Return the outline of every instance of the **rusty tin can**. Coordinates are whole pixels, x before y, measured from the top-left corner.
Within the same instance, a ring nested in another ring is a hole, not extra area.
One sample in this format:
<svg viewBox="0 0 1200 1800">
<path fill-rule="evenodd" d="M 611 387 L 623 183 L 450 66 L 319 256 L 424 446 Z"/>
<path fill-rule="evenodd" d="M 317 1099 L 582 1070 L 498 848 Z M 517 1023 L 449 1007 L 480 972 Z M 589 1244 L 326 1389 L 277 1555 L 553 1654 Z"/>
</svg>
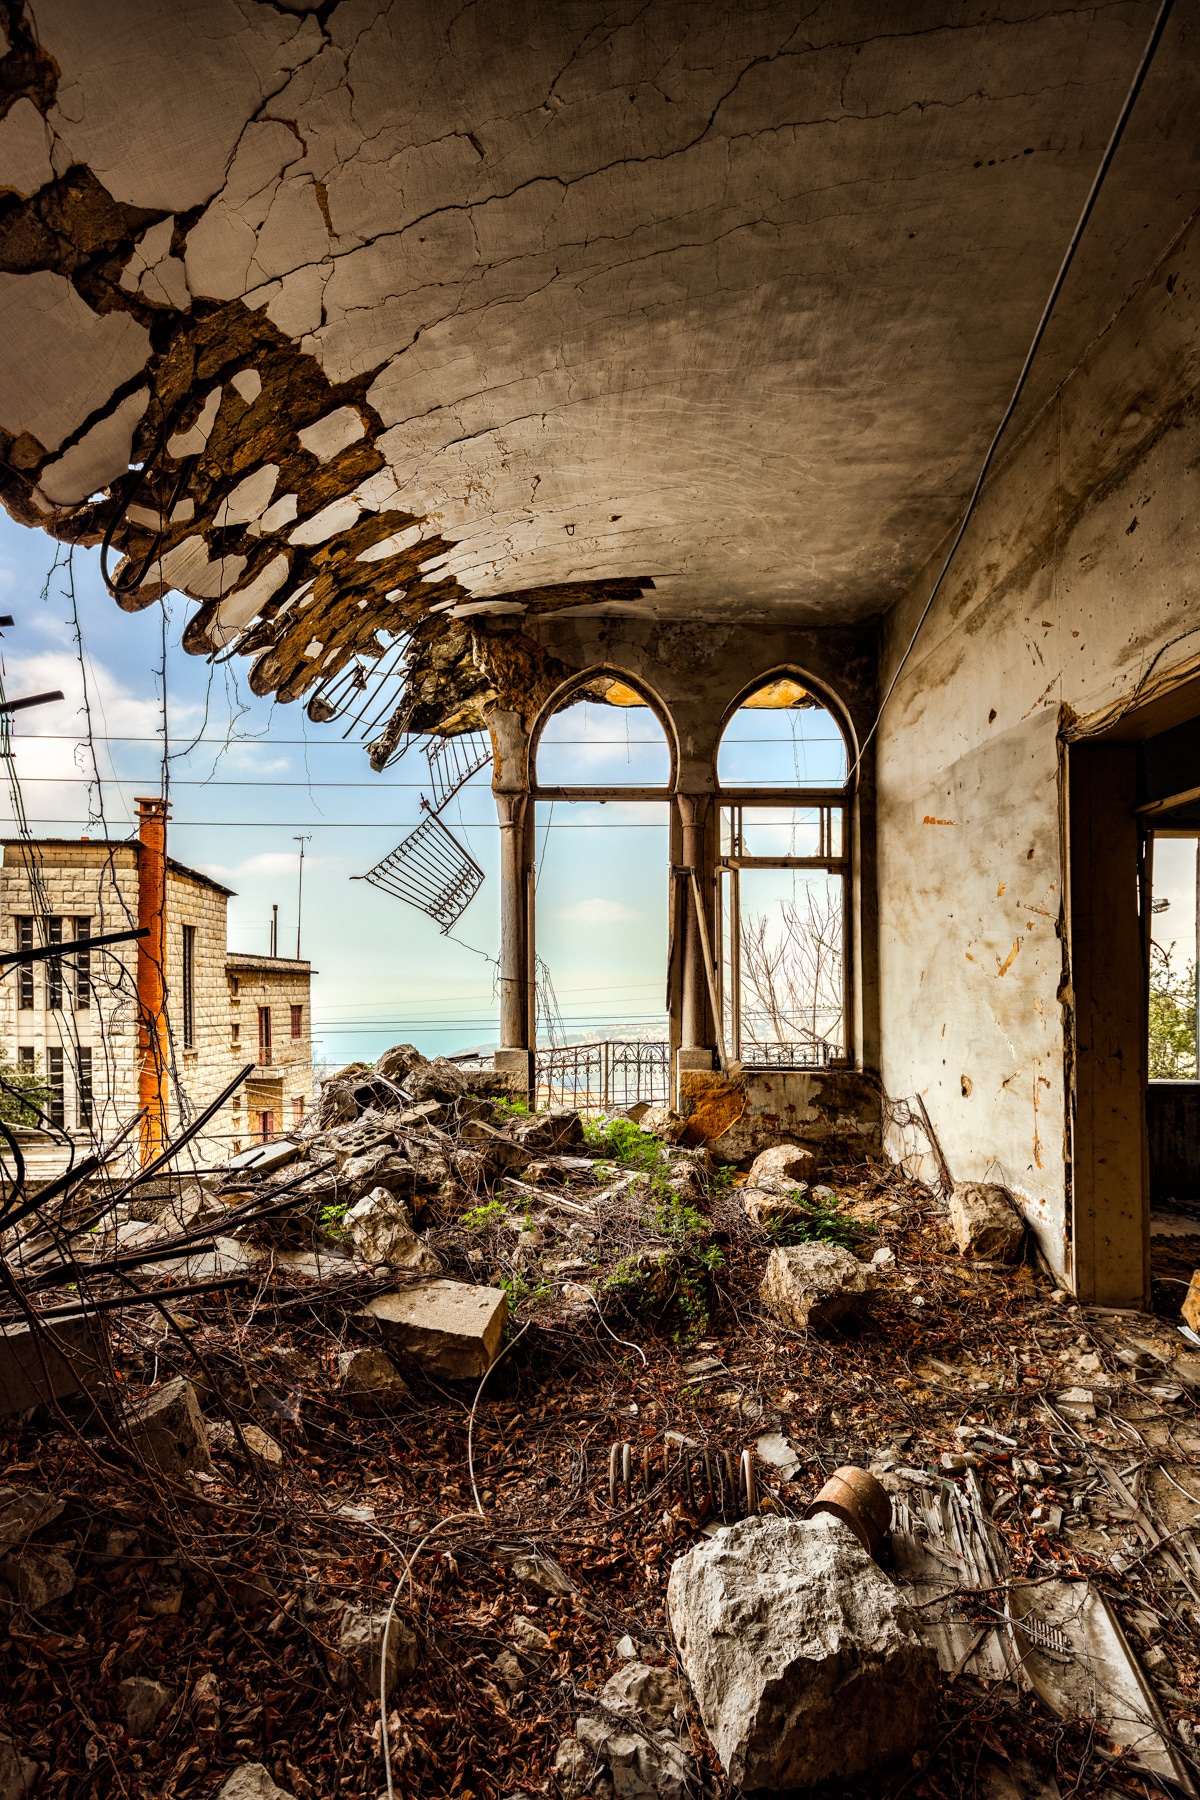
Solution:
<svg viewBox="0 0 1200 1800">
<path fill-rule="evenodd" d="M 805 1511 L 804 1518 L 811 1518 L 819 1514 L 830 1514 L 849 1526 L 872 1557 L 876 1555 L 884 1537 L 890 1529 L 892 1512 L 890 1495 L 870 1472 L 854 1466 L 847 1466 L 835 1470 Z"/>
</svg>

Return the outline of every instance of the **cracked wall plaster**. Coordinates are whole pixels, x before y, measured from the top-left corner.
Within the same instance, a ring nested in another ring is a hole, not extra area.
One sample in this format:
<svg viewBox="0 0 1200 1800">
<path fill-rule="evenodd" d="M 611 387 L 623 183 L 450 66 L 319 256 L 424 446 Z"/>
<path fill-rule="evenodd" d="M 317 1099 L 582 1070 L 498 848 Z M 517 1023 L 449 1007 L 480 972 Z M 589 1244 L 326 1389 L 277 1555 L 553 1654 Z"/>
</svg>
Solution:
<svg viewBox="0 0 1200 1800">
<path fill-rule="evenodd" d="M 287 7 L 240 0 L 4 0 L 10 48 L 0 66 L 0 325 L 9 348 L 0 371 L 0 453 L 8 511 L 71 542 L 113 542 L 121 605 L 136 610 L 173 584 L 200 602 L 184 633 L 190 651 L 250 656 L 250 685 L 328 716 L 321 686 L 408 638 L 407 689 L 376 758 L 406 729 L 467 729 L 495 702 L 528 710 L 563 672 L 536 630 L 546 614 L 808 626 L 864 619 L 894 601 L 953 520 L 1010 385 L 1149 24 L 1146 9 L 994 0 L 968 20 L 947 0 L 896 8 L 871 0 L 815 6 L 593 1 L 573 8 L 366 1 Z M 1172 23 L 1036 370 L 1030 417 L 1200 198 L 1191 21 Z"/>
</svg>

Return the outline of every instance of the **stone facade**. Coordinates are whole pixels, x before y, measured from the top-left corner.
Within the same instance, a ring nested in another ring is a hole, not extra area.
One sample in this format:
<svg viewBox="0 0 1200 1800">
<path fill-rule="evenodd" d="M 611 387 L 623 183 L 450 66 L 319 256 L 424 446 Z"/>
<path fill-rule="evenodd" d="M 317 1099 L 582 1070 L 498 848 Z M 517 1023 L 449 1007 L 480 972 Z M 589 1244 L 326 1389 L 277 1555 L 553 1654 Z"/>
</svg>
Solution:
<svg viewBox="0 0 1200 1800">
<path fill-rule="evenodd" d="M 254 1071 L 233 1103 L 232 1122 L 235 1148 L 297 1128 L 312 1096 L 310 963 L 291 959 L 230 953 L 225 959 L 228 1025 L 227 1057 L 231 1067 L 254 1061 Z"/>
<path fill-rule="evenodd" d="M 168 859 L 166 885 L 166 964 L 170 1130 L 176 1131 L 209 1103 L 247 1062 L 255 1062 L 254 1075 L 214 1119 L 197 1145 L 200 1161 L 219 1161 L 262 1136 L 264 1112 L 274 1134 L 290 1128 L 308 1103 L 312 1082 L 310 964 L 289 959 L 230 955 L 227 949 L 227 904 L 231 891 L 199 872 Z M 6 1061 L 31 1063 L 51 1087 L 53 1122 L 82 1143 L 109 1138 L 135 1114 L 138 1105 L 137 944 L 130 942 L 74 959 L 9 970 L 0 985 L 0 1052 Z M 63 939 L 135 928 L 138 914 L 138 844 L 68 840 L 4 841 L 0 873 L 0 948 L 39 945 L 60 933 Z M 271 1009 L 271 1060 L 259 1058 L 259 1007 Z M 293 1036 L 292 1009 L 297 1007 L 298 1036 Z"/>
</svg>

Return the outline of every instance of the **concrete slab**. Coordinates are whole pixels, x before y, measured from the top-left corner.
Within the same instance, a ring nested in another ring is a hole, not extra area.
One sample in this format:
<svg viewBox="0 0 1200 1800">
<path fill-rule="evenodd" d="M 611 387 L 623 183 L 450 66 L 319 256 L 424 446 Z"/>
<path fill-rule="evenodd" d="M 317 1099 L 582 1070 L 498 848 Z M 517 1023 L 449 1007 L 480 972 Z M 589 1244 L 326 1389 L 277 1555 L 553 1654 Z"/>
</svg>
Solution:
<svg viewBox="0 0 1200 1800">
<path fill-rule="evenodd" d="M 490 1366 L 498 1352 L 507 1318 L 507 1298 L 501 1289 L 435 1279 L 376 1297 L 364 1309 L 362 1317 L 375 1325 L 389 1349 L 411 1360 L 428 1373 L 451 1379 L 479 1378 Z"/>
<path fill-rule="evenodd" d="M 40 1402 L 75 1394 L 101 1375 L 98 1334 L 103 1328 L 94 1320 L 76 1319 L 60 1321 L 52 1327 L 52 1338 L 45 1337 L 37 1344 L 29 1327 L 23 1324 L 0 1325 L 0 1417 L 21 1412 Z"/>
</svg>

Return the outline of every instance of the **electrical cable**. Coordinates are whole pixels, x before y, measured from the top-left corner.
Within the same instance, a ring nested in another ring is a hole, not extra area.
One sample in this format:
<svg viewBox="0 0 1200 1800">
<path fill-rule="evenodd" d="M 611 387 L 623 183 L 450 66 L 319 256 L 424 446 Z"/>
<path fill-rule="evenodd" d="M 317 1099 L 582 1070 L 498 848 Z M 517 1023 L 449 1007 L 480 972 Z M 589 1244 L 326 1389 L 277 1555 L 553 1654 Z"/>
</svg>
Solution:
<svg viewBox="0 0 1200 1800">
<path fill-rule="evenodd" d="M 1002 438 L 1015 413 L 1028 376 L 1096 202 L 1172 10 L 1173 0 L 1162 0 L 1154 23 L 1048 296 L 1009 401 L 989 445 L 963 516 L 906 648 L 892 676 L 874 720 L 859 749 L 850 777 L 856 779 L 864 754 L 876 734 L 881 718 L 916 644 L 967 529 Z"/>
</svg>

